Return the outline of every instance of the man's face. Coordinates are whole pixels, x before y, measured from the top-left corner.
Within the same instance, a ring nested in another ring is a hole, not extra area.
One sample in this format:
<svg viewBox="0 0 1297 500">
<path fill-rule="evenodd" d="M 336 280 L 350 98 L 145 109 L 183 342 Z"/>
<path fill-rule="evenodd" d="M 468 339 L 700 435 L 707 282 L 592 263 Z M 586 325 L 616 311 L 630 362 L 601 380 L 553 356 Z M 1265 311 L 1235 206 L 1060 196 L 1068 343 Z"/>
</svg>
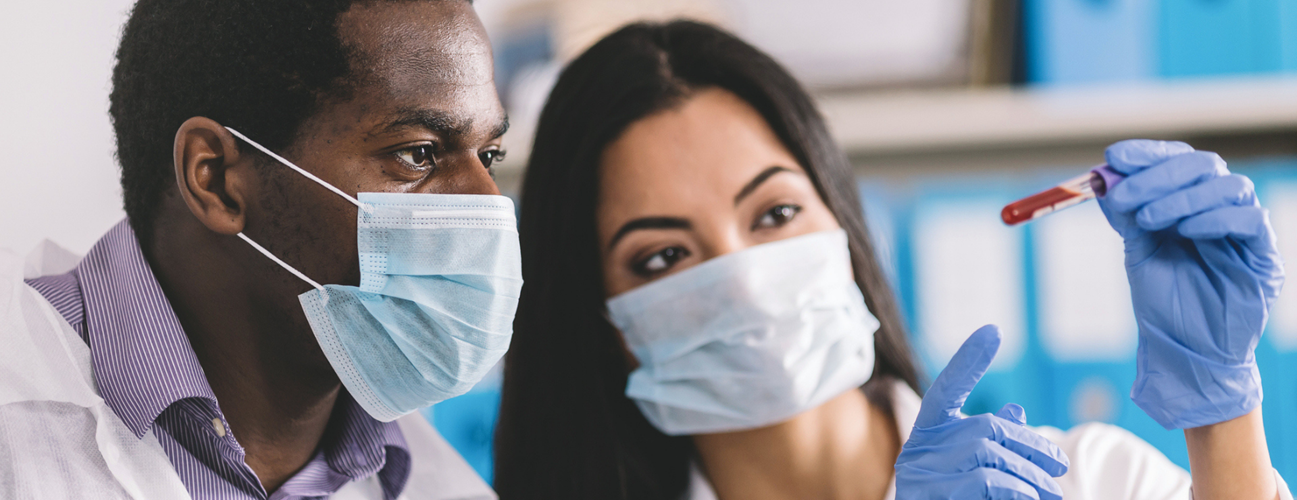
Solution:
<svg viewBox="0 0 1297 500">
<path fill-rule="evenodd" d="M 379 2 L 354 6 L 339 18 L 339 35 L 343 43 L 353 48 L 352 77 L 358 83 L 345 99 L 326 100 L 317 113 L 302 124 L 298 136 L 284 155 L 294 163 L 353 196 L 362 192 L 499 194 L 488 167 L 498 152 L 507 121 L 495 90 L 489 41 L 469 2 L 453 1 Z M 253 238 L 271 243 L 270 248 L 284 259 L 320 283 L 358 285 L 359 276 L 356 246 L 356 206 L 279 164 L 267 164 L 260 176 L 263 180 L 253 198 L 262 201 L 248 207 L 247 230 Z"/>
</svg>

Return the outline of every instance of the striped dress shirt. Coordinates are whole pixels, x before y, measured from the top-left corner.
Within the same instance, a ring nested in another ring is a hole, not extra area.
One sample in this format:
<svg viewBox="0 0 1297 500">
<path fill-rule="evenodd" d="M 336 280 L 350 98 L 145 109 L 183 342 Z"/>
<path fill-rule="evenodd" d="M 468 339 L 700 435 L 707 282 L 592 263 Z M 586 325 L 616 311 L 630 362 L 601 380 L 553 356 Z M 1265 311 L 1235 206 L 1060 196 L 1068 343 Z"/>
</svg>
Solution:
<svg viewBox="0 0 1297 500">
<path fill-rule="evenodd" d="M 70 273 L 26 280 L 28 284 L 44 296 L 90 346 L 95 383 L 105 402 L 139 438 L 152 429 L 190 495 L 197 499 L 314 499 L 327 497 L 350 482 L 365 479 L 376 473 L 386 499 L 399 497 L 409 477 L 412 459 L 407 444 L 396 423 L 383 423 L 372 418 L 343 389 L 319 447 L 310 461 L 275 492 L 266 492 L 253 471 L 245 462 L 245 453 L 228 426 L 191 345 L 144 256 L 127 221 L 123 220 L 108 232 Z"/>
</svg>

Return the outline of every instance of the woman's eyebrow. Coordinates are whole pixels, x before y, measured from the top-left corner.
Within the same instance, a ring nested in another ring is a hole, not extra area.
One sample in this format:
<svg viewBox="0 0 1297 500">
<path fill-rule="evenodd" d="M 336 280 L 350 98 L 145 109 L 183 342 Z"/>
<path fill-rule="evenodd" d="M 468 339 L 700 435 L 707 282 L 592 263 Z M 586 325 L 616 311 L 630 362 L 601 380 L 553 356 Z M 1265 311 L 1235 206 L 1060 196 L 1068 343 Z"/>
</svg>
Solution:
<svg viewBox="0 0 1297 500">
<path fill-rule="evenodd" d="M 649 229 L 692 229 L 692 223 L 685 219 L 673 217 L 645 217 L 630 221 L 623 225 L 615 234 L 608 245 L 610 249 L 615 246 L 617 242 L 629 233 L 636 230 Z"/>
<path fill-rule="evenodd" d="M 791 169 L 780 166 L 772 166 L 767 168 L 757 175 L 750 181 L 738 192 L 734 198 L 734 204 L 737 206 L 742 200 L 753 192 L 764 182 L 776 174 L 782 172 L 794 172 Z"/>
</svg>

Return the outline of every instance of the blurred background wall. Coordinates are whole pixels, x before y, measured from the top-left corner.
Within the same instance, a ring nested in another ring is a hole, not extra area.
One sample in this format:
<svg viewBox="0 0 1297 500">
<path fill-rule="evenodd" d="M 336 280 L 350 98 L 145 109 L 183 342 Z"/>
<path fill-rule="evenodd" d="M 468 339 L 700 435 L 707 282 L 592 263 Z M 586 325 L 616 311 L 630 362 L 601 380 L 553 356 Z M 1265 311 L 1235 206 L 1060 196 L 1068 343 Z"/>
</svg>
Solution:
<svg viewBox="0 0 1297 500">
<path fill-rule="evenodd" d="M 107 112 L 113 54 L 132 0 L 53 0 L 46 2 L 7 2 L 0 20 L 0 141 L 4 153 L 0 172 L 0 246 L 23 254 L 47 237 L 79 253 L 85 253 L 101 234 L 124 216 L 114 154 L 115 142 Z"/>
<path fill-rule="evenodd" d="M 930 376 L 935 376 L 969 332 L 986 323 L 1001 324 L 1007 339 L 994 368 L 970 398 L 968 413 L 991 412 L 1010 400 L 1028 407 L 1030 423 L 1065 428 L 1088 421 L 1110 422 L 1130 429 L 1187 468 L 1183 434 L 1164 430 L 1129 401 L 1137 334 L 1123 267 L 1121 243 L 1093 202 L 1020 227 L 1006 228 L 997 217 L 1003 204 L 1061 181 L 1103 161 L 1103 149 L 1113 141 L 1134 137 L 1181 140 L 1222 154 L 1234 169 L 1253 176 L 1269 209 L 1290 263 L 1297 257 L 1297 0 L 763 0 L 479 0 L 478 7 L 496 46 L 497 82 L 516 127 L 505 140 L 511 154 L 497 178 L 508 190 L 517 188 L 536 117 L 562 65 L 599 37 L 632 20 L 686 17 L 718 23 L 772 54 L 813 91 L 836 136 L 856 165 L 866 214 L 904 306 L 915 345 Z M 1288 477 L 1297 474 L 1297 373 L 1288 367 L 1297 361 L 1297 292 L 1291 287 L 1280 299 L 1258 353 L 1266 385 L 1265 417 L 1274 463 Z M 490 381 L 460 401 L 445 401 L 429 413 L 489 478 L 489 445 L 499 387 Z"/>
<path fill-rule="evenodd" d="M 1101 161 L 1104 146 L 1131 137 L 1183 140 L 1223 155 L 1234 169 L 1253 176 L 1269 209 L 1289 263 L 1297 257 L 1297 0 L 586 0 L 476 0 L 495 47 L 498 87 L 515 126 L 504 140 L 510 155 L 497 176 L 504 191 L 517 193 L 538 112 L 563 64 L 601 36 L 632 20 L 685 17 L 719 23 L 777 57 L 813 91 L 836 136 L 856 166 L 865 210 L 929 375 L 936 374 L 966 335 L 985 322 L 1003 326 L 1007 340 L 996 365 L 965 407 L 971 413 L 993 411 L 1008 400 L 1028 407 L 1030 424 L 1069 427 L 1086 421 L 1106 421 L 1130 429 L 1187 467 L 1182 434 L 1163 430 L 1129 402 L 1136 334 L 1122 263 L 1121 244 L 1093 203 L 1021 227 L 1005 228 L 997 217 L 1002 204 L 1059 182 Z M 0 81 L 0 143 L 7 153 L 0 169 L 0 245 L 22 253 L 47 237 L 81 254 L 122 215 L 107 109 L 108 79 L 118 32 L 130 0 L 53 0 L 14 4 L 0 20 L 0 63 L 6 78 Z M 1266 388 L 1265 415 L 1273 460 L 1284 476 L 1297 478 L 1297 373 L 1290 367 L 1297 363 L 1297 291 L 1291 286 L 1278 302 L 1258 352 Z M 437 405 L 425 413 L 485 478 L 491 479 L 491 439 L 499 397 L 499 378 L 493 376 L 467 395 Z"/>
</svg>

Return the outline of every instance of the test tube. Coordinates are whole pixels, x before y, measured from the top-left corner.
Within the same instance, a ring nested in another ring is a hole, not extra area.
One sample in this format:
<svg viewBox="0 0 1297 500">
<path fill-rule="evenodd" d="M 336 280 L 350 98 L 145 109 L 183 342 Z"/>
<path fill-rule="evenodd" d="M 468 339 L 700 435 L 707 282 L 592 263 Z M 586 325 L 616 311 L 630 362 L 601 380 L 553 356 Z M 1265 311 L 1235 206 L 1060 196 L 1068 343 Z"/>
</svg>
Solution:
<svg viewBox="0 0 1297 500">
<path fill-rule="evenodd" d="M 1006 205 L 1000 214 L 1004 223 L 1011 226 L 1035 219 L 1056 211 L 1076 205 L 1094 198 L 1103 196 L 1107 191 L 1126 177 L 1105 164 L 1097 166 L 1085 174 L 1068 180 L 1054 187 Z"/>
</svg>

